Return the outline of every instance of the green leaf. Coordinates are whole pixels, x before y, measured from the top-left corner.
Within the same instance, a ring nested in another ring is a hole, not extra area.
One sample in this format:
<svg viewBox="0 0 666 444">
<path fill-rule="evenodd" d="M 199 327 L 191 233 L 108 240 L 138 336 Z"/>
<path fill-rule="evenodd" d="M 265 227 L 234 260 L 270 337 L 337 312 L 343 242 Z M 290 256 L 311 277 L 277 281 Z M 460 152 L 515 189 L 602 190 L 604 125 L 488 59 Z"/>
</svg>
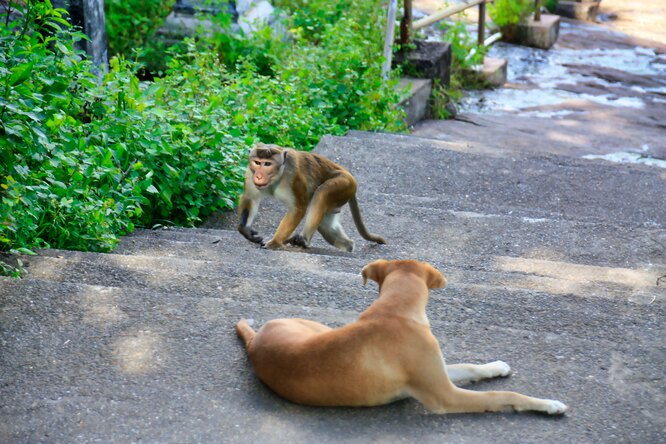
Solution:
<svg viewBox="0 0 666 444">
<path fill-rule="evenodd" d="M 10 77 L 9 84 L 13 87 L 21 84 L 29 78 L 33 68 L 35 61 L 33 61 L 19 65 L 12 69 L 12 73 Z"/>
<path fill-rule="evenodd" d="M 36 256 L 38 254 L 29 249 L 21 247 L 14 250 L 11 250 L 11 252 L 17 252 L 24 255 Z"/>
</svg>

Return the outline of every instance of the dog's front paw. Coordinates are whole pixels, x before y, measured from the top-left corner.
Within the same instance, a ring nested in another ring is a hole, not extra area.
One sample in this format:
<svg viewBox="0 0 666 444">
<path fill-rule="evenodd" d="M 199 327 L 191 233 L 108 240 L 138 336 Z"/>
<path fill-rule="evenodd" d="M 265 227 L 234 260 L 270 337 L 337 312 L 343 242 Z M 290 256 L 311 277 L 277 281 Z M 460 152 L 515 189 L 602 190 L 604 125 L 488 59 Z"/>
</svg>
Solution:
<svg viewBox="0 0 666 444">
<path fill-rule="evenodd" d="M 486 376 L 490 378 L 495 377 L 505 377 L 509 375 L 511 371 L 510 367 L 505 361 L 498 360 L 484 365 L 490 373 Z"/>
<path fill-rule="evenodd" d="M 548 404 L 546 408 L 545 413 L 552 415 L 562 415 L 568 410 L 568 406 L 561 402 L 556 400 L 546 400 Z"/>
</svg>

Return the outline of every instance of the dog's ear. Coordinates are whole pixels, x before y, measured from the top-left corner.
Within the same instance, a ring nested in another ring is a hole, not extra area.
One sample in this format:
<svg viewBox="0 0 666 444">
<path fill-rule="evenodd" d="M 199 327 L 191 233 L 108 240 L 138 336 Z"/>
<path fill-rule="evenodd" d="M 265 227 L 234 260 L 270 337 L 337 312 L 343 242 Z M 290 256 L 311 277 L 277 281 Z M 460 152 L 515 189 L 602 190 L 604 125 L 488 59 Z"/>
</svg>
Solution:
<svg viewBox="0 0 666 444">
<path fill-rule="evenodd" d="M 367 265 L 362 269 L 363 285 L 366 285 L 368 279 L 374 280 L 376 282 L 381 285 L 385 277 L 386 261 L 381 259 L 373 262 Z"/>
<path fill-rule="evenodd" d="M 432 289 L 439 288 L 445 288 L 447 281 L 443 274 L 438 270 L 429 264 L 425 264 L 427 267 L 427 276 L 426 281 L 428 288 Z"/>
</svg>

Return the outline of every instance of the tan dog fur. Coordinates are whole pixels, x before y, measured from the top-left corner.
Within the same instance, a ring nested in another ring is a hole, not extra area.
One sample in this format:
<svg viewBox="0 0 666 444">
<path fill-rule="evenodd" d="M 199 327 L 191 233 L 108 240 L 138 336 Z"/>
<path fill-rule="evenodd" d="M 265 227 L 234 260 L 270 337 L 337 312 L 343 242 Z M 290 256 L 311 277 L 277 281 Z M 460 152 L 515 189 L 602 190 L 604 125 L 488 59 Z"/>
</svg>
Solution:
<svg viewBox="0 0 666 444">
<path fill-rule="evenodd" d="M 376 406 L 407 397 L 414 397 L 434 413 L 490 412 L 511 410 L 520 411 L 530 410 L 553 414 L 563 414 L 568 408 L 559 401 L 540 399 L 513 392 L 498 391 L 478 392 L 457 388 L 456 383 L 508 375 L 510 368 L 505 362 L 498 361 L 482 365 L 466 364 L 446 365 L 437 340 L 432 334 L 425 310 L 430 289 L 445 287 L 446 278 L 430 264 L 414 261 L 393 261 L 377 260 L 362 269 L 364 284 L 370 279 L 379 283 L 379 297 L 355 322 L 336 329 L 305 319 L 279 319 L 268 321 L 256 334 L 244 318 L 237 323 L 236 330 L 245 343 L 250 360 L 259 379 L 281 396 L 295 403 L 318 406 Z"/>
</svg>

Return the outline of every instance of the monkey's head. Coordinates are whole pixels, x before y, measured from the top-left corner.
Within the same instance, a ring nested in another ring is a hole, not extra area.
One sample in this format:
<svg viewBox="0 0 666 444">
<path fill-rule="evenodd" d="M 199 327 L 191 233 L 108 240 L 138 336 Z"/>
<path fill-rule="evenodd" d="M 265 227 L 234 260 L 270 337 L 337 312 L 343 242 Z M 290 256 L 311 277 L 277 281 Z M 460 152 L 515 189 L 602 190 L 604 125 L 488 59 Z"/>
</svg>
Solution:
<svg viewBox="0 0 666 444">
<path fill-rule="evenodd" d="M 411 260 L 387 260 L 379 259 L 365 266 L 362 270 L 363 284 L 367 284 L 367 279 L 373 280 L 381 286 L 385 278 L 391 273 L 400 270 L 422 277 L 429 289 L 442 288 L 446 285 L 446 279 L 442 273 L 428 263 Z"/>
<path fill-rule="evenodd" d="M 278 182 L 282 175 L 287 157 L 288 150 L 278 146 L 259 143 L 250 151 L 249 158 L 249 168 L 253 175 L 253 182 L 257 189 L 261 189 L 265 188 L 273 184 Z"/>
</svg>

